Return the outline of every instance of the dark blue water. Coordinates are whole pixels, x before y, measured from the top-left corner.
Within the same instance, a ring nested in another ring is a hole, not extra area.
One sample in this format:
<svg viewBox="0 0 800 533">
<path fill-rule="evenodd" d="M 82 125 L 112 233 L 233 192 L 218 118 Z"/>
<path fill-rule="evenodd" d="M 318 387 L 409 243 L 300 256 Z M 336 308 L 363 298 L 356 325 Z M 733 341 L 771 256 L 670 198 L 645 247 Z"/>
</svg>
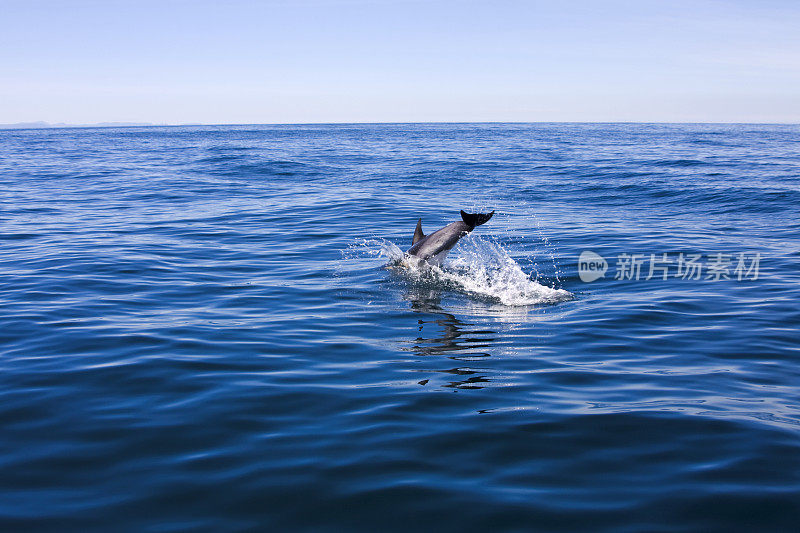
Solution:
<svg viewBox="0 0 800 533">
<path fill-rule="evenodd" d="M 800 503 L 800 126 L 722 125 L 495 124 L 491 125 L 341 125 L 31 130 L 0 131 L 0 530 L 238 531 L 243 530 L 423 530 L 670 531 L 797 530 Z M 440 269 L 412 270 L 397 265 L 420 216 L 426 233 L 456 219 L 459 209 L 498 212 L 457 246 Z M 609 264 L 604 278 L 581 281 L 578 256 L 591 250 Z M 703 269 L 698 277 L 680 276 L 678 259 L 693 256 Z M 625 271 L 625 256 L 638 255 L 641 271 Z M 651 253 L 668 266 L 650 273 Z"/>
</svg>

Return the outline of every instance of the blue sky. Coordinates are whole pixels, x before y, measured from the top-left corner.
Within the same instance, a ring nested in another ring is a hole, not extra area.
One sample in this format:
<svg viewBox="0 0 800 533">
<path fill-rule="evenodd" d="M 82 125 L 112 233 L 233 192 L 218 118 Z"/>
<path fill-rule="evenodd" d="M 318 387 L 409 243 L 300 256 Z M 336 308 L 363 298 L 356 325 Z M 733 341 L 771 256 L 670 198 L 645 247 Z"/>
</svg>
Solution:
<svg viewBox="0 0 800 533">
<path fill-rule="evenodd" d="M 682 122 L 800 122 L 800 1 L 541 1 L 397 0 L 185 0 L 93 1 L 0 0 L 0 123 L 41 120 L 52 122 L 144 121 L 162 123 L 249 123 L 430 121 L 659 121 Z"/>
</svg>

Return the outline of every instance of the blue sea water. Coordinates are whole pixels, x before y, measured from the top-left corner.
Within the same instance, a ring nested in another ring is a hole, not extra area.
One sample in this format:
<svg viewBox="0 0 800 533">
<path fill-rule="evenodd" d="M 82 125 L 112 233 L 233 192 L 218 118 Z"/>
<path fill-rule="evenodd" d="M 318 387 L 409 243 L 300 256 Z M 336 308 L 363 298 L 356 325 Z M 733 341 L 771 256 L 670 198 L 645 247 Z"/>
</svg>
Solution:
<svg viewBox="0 0 800 533">
<path fill-rule="evenodd" d="M 511 531 L 796 531 L 800 512 L 800 125 L 552 124 L 386 124 L 119 128 L 0 131 L 0 528 L 4 531 L 492 530 Z M 441 268 L 411 269 L 399 266 L 419 216 L 427 233 L 457 219 L 460 209 L 497 213 L 457 245 Z M 583 282 L 579 255 L 588 250 L 608 262 L 604 277 Z M 703 269 L 687 277 L 684 262 L 692 258 Z"/>
</svg>

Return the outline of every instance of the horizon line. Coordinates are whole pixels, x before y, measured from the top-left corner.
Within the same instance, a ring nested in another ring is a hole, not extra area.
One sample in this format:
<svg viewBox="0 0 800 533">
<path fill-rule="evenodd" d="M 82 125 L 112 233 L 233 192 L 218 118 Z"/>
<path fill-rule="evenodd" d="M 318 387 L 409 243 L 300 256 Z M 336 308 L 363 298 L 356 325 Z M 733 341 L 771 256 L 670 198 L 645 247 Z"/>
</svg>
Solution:
<svg viewBox="0 0 800 533">
<path fill-rule="evenodd" d="M 198 122 L 178 123 L 161 123 L 122 121 L 108 121 L 93 123 L 78 124 L 64 123 L 50 123 L 43 121 L 29 121 L 31 122 L 0 123 L 0 130 L 72 129 L 153 128 L 188 127 L 209 127 L 220 126 L 224 127 L 245 126 L 298 126 L 343 125 L 464 125 L 473 124 L 480 125 L 503 124 L 607 124 L 630 125 L 637 124 L 644 125 L 648 124 L 671 125 L 783 125 L 787 126 L 800 125 L 800 122 L 765 122 L 715 121 L 366 121 L 348 122 L 344 121 L 298 122 L 209 123 Z"/>
</svg>

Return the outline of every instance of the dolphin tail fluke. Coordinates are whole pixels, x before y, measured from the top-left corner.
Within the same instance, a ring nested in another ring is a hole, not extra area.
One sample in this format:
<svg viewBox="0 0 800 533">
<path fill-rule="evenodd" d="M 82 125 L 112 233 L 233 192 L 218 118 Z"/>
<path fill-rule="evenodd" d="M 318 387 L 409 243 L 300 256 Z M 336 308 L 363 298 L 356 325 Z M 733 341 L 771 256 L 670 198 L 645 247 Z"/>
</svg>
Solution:
<svg viewBox="0 0 800 533">
<path fill-rule="evenodd" d="M 474 214 L 468 213 L 462 210 L 461 212 L 461 216 L 465 224 L 473 228 L 477 226 L 481 225 L 485 223 L 493 217 L 494 211 L 487 214 L 475 213 Z"/>
<path fill-rule="evenodd" d="M 421 218 L 419 218 L 418 221 L 413 237 L 412 245 L 416 244 L 419 240 L 423 239 L 425 236 L 422 230 L 421 223 Z"/>
</svg>

